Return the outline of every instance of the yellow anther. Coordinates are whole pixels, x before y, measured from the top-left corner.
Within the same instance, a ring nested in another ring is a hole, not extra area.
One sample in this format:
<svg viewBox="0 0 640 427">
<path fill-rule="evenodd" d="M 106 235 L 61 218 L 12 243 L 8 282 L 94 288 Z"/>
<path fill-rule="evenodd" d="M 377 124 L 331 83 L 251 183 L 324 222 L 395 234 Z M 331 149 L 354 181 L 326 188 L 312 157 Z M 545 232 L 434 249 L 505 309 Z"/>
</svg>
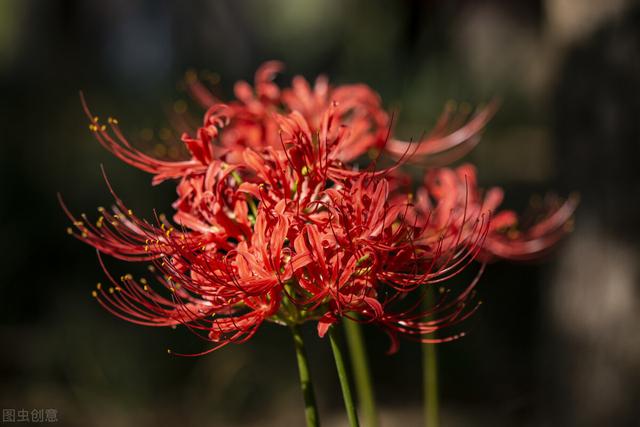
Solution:
<svg viewBox="0 0 640 427">
<path fill-rule="evenodd" d="M 110 294 L 113 294 L 114 292 L 114 288 L 112 287 L 111 286 L 108 290 Z"/>
<path fill-rule="evenodd" d="M 73 231 L 71 227 L 67 227 L 66 230 L 67 234 L 72 235 L 73 233 Z"/>
<path fill-rule="evenodd" d="M 167 354 L 172 354 L 172 353 L 171 349 L 167 349 Z"/>
<path fill-rule="evenodd" d="M 104 132 L 105 130 L 106 132 L 106 127 L 107 126 L 103 125 L 100 127 L 100 131 Z"/>
<path fill-rule="evenodd" d="M 128 213 L 130 216 L 134 214 L 133 213 L 131 209 L 130 210 L 129 208 Z"/>
<path fill-rule="evenodd" d="M 99 121 L 99 117 L 98 116 L 94 116 L 93 118 L 93 122 L 96 123 Z"/>
<path fill-rule="evenodd" d="M 96 298 L 97 297 L 97 293 L 94 289 L 91 293 L 92 297 Z"/>
<path fill-rule="evenodd" d="M 115 288 L 116 291 L 122 291 L 122 288 L 118 286 L 118 287 Z"/>
<path fill-rule="evenodd" d="M 144 278 L 140 278 L 140 283 L 145 284 L 147 284 L 147 282 L 146 278 L 142 277 Z"/>
<path fill-rule="evenodd" d="M 144 291 L 148 291 L 149 289 L 148 285 L 144 285 L 143 288 Z"/>
<path fill-rule="evenodd" d="M 97 289 L 100 290 L 102 289 L 102 285 L 99 281 L 96 286 Z"/>
<path fill-rule="evenodd" d="M 85 231 L 83 231 L 81 235 L 81 237 L 86 238 L 88 237 L 88 233 Z"/>
<path fill-rule="evenodd" d="M 114 118 L 110 117 L 108 119 L 108 123 L 113 124 L 118 124 L 118 120 Z"/>
<path fill-rule="evenodd" d="M 101 206 L 97 208 L 98 212 L 104 212 L 105 210 L 105 208 Z"/>
</svg>

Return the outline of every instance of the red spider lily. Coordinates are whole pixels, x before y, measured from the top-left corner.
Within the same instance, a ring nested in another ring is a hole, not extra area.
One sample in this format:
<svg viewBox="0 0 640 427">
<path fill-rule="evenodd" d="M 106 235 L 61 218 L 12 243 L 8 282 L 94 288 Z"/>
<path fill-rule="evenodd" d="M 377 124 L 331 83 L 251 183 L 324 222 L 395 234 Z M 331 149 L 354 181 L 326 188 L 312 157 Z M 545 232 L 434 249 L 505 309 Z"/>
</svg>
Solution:
<svg viewBox="0 0 640 427">
<path fill-rule="evenodd" d="M 576 204 L 571 200 L 528 231 L 514 232 L 516 217 L 511 211 L 494 212 L 502 200 L 501 189 L 491 189 L 483 199 L 477 185 L 472 167 L 430 170 L 415 197 L 406 195 L 407 179 L 397 170 L 413 148 L 416 157 L 436 163 L 470 149 L 495 108 L 493 104 L 470 119 L 457 122 L 446 114 L 430 137 L 415 146 L 389 138 L 392 123 L 375 93 L 365 85 L 330 86 L 323 76 L 312 87 L 301 77 L 295 77 L 291 88 L 281 89 L 272 81 L 282 64 L 270 61 L 257 70 L 254 88 L 242 81 L 235 85 L 236 100 L 223 105 L 197 81 L 189 81 L 195 98 L 207 107 L 201 127 L 181 137 L 191 157 L 182 161 L 161 161 L 139 151 L 128 142 L 113 118 L 103 126 L 82 102 L 92 130 L 100 143 L 120 159 L 154 175 L 153 184 L 169 179 L 178 179 L 173 225 L 161 215 L 149 222 L 136 217 L 116 195 L 113 211 L 103 210 L 95 225 L 84 215 L 77 219 L 64 207 L 73 223 L 70 233 L 102 252 L 124 260 L 152 262 L 156 286 L 126 274 L 117 282 L 99 259 L 112 286 L 93 291 L 100 304 L 115 315 L 135 323 L 156 326 L 184 325 L 203 339 L 217 343 L 210 351 L 232 342 L 243 342 L 252 337 L 264 321 L 291 324 L 317 319 L 320 336 L 343 316 L 379 325 L 392 337 L 392 351 L 397 348 L 396 334 L 403 334 L 424 342 L 447 341 L 460 335 L 432 334 L 459 323 L 475 311 L 474 289 L 479 277 L 454 292 L 447 288 L 431 310 L 425 311 L 421 305 L 427 286 L 443 286 L 478 257 L 523 259 L 542 253 L 561 237 Z M 361 170 L 352 162 L 369 150 L 384 148 L 401 160 L 386 170 Z"/>
<path fill-rule="evenodd" d="M 256 73 L 254 91 L 247 82 L 238 82 L 235 87 L 236 100 L 227 104 L 221 103 L 196 80 L 190 78 L 190 86 L 194 95 L 207 109 L 201 126 L 191 135 L 184 133 L 181 138 L 191 155 L 190 159 L 177 162 L 158 160 L 135 149 L 120 130 L 118 120 L 109 117 L 107 125 L 101 124 L 98 117 L 93 115 L 82 98 L 83 108 L 91 122 L 89 126 L 100 143 L 122 160 L 155 176 L 152 183 L 156 184 L 170 178 L 178 179 L 193 173 L 205 173 L 209 165 L 223 162 L 242 165 L 245 161 L 242 154 L 248 146 L 259 152 L 268 147 L 279 151 L 283 150 L 283 131 L 290 137 L 312 139 L 317 137 L 324 146 L 316 153 L 321 161 L 336 163 L 353 161 L 369 150 L 385 147 L 394 157 L 403 157 L 409 152 L 413 152 L 412 158 L 439 164 L 443 155 L 449 162 L 464 154 L 479 141 L 479 133 L 495 111 L 496 103 L 492 103 L 467 122 L 463 114 L 453 115 L 450 107 L 445 111 L 430 136 L 414 145 L 388 136 L 392 124 L 389 116 L 382 108 L 379 96 L 366 85 L 361 84 L 330 87 L 325 77 L 319 77 L 313 89 L 301 76 L 294 77 L 292 87 L 281 90 L 271 81 L 283 67 L 279 62 L 273 61 L 264 64 Z"/>
<path fill-rule="evenodd" d="M 225 343 L 249 338 L 264 320 L 291 322 L 291 310 L 279 304 L 284 295 L 310 319 L 320 319 L 319 333 L 323 335 L 327 327 L 341 316 L 358 316 L 365 321 L 379 323 L 395 335 L 393 326 L 401 313 L 392 311 L 392 306 L 424 283 L 438 283 L 459 271 L 473 259 L 486 231 L 486 225 L 479 225 L 472 237 L 452 239 L 445 230 L 438 245 L 432 247 L 418 242 L 431 224 L 419 227 L 404 220 L 409 208 L 407 202 L 389 204 L 390 178 L 364 171 L 356 177 L 348 178 L 318 192 L 301 214 L 299 204 L 292 200 L 281 199 L 275 206 L 260 202 L 256 216 L 249 228 L 249 234 L 214 233 L 198 224 L 187 223 L 182 231 L 175 231 L 165 219 L 155 227 L 132 216 L 110 215 L 108 225 L 92 226 L 83 216 L 83 221 L 75 221 L 77 236 L 102 251 L 126 260 L 152 260 L 161 287 L 169 296 L 152 292 L 147 282 L 135 281 L 127 274 L 119 284 L 109 275 L 113 285 L 109 290 L 99 289 L 95 295 L 111 313 L 138 324 L 163 326 L 182 324 L 207 339 Z M 465 317 L 448 313 L 434 326 L 422 325 L 425 334 L 456 323 Z M 453 301 L 438 308 L 437 313 L 448 311 L 461 312 L 470 293 L 465 291 Z M 197 211 L 204 208 L 197 204 L 180 202 L 175 205 Z M 116 199 L 117 213 L 126 209 L 120 200 Z"/>
<path fill-rule="evenodd" d="M 266 145 L 279 148 L 278 128 L 271 119 L 274 111 L 297 112 L 305 118 L 311 132 L 316 132 L 321 128 L 324 115 L 332 105 L 340 123 L 350 128 L 349 142 L 343 145 L 337 157 L 341 161 L 352 161 L 369 150 L 385 148 L 394 157 L 403 157 L 407 152 L 416 151 L 412 159 L 433 165 L 449 163 L 463 156 L 479 142 L 479 134 L 496 111 L 498 103 L 494 101 L 471 117 L 464 105 L 457 109 L 449 102 L 430 134 L 413 148 L 411 143 L 394 138 L 389 139 L 388 134 L 391 124 L 390 116 L 382 109 L 380 98 L 372 89 L 363 84 L 344 85 L 332 87 L 325 76 L 318 77 L 313 87 L 301 76 L 294 76 L 291 88 L 280 89 L 272 80 L 284 67 L 280 62 L 270 61 L 260 66 L 255 76 L 255 90 L 247 82 L 238 82 L 235 87 L 236 102 L 229 103 L 231 123 L 222 137 L 222 144 L 232 150 L 238 147 L 261 147 Z M 219 102 L 197 79 L 190 79 L 189 86 L 194 97 L 207 109 L 214 106 Z"/>
<path fill-rule="evenodd" d="M 502 189 L 494 187 L 483 193 L 478 187 L 475 168 L 471 165 L 466 164 L 454 169 L 443 168 L 431 170 L 425 175 L 424 184 L 416 193 L 415 211 L 420 216 L 440 225 L 446 224 L 453 218 L 461 218 L 461 212 L 466 211 L 472 215 L 477 212 L 491 212 L 491 223 L 487 236 L 483 243 L 480 259 L 485 261 L 497 259 L 524 260 L 531 259 L 541 256 L 556 244 L 570 229 L 570 221 L 578 201 L 577 197 L 572 197 L 560 204 L 557 200 L 551 201 L 538 222 L 523 230 L 518 230 L 518 216 L 511 210 L 498 210 L 505 194 Z"/>
<path fill-rule="evenodd" d="M 319 335 L 324 335 L 329 327 L 343 316 L 357 318 L 362 321 L 382 324 L 394 338 L 397 327 L 396 320 L 410 317 L 416 328 L 426 334 L 461 321 L 466 316 L 464 308 L 476 281 L 453 301 L 439 303 L 432 313 L 423 313 L 420 304 L 413 304 L 399 311 L 392 308 L 415 291 L 420 295 L 425 287 L 421 285 L 441 283 L 466 267 L 475 258 L 489 225 L 482 217 L 475 221 L 474 233 L 463 240 L 460 234 L 452 237 L 453 227 L 440 230 L 440 242 L 433 246 L 418 242 L 425 234 L 433 232 L 429 223 L 419 227 L 405 220 L 409 207 L 407 203 L 389 203 L 389 182 L 384 178 L 363 174 L 342 188 L 327 190 L 327 202 L 320 205 L 329 212 L 324 222 L 305 225 L 305 232 L 295 240 L 296 259 L 302 267 L 296 270 L 296 278 L 304 293 L 312 296 L 303 305 L 314 303 L 314 308 L 328 301 L 328 306 L 318 325 Z M 427 314 L 439 316 L 436 323 L 422 323 Z"/>
</svg>

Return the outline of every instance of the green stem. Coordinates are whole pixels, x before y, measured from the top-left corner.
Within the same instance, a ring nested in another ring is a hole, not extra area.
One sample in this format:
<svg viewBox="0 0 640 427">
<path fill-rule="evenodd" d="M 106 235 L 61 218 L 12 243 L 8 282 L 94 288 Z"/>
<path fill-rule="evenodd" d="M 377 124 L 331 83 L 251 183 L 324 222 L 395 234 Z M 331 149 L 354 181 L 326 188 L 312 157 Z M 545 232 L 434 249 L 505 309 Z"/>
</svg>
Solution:
<svg viewBox="0 0 640 427">
<path fill-rule="evenodd" d="M 346 367 L 343 355 L 336 336 L 335 328 L 331 327 L 329 331 L 329 337 L 341 386 L 345 408 L 346 409 L 350 427 L 357 427 L 359 426 L 356 408 L 353 399 L 346 370 Z"/>
<path fill-rule="evenodd" d="M 438 371 L 437 350 L 435 344 L 423 344 L 423 375 L 424 397 L 424 407 L 425 427 L 438 427 L 439 423 L 439 406 L 438 383 Z"/>
<path fill-rule="evenodd" d="M 319 427 L 319 419 L 317 406 L 306 353 L 303 338 L 297 325 L 292 325 L 290 326 L 292 333 L 296 352 L 301 388 L 305 405 L 305 415 L 307 427 Z"/>
<path fill-rule="evenodd" d="M 423 382 L 424 416 L 425 427 L 439 427 L 439 407 L 438 358 L 436 345 L 425 343 L 422 347 Z M 429 288 L 424 302 L 425 310 L 430 310 L 433 306 L 433 291 Z"/>
<path fill-rule="evenodd" d="M 369 364 L 361 326 L 358 322 L 345 318 L 344 323 L 347 343 L 351 361 L 351 365 L 354 376 L 358 400 L 364 416 L 364 425 L 368 427 L 379 427 L 379 422 Z"/>
</svg>

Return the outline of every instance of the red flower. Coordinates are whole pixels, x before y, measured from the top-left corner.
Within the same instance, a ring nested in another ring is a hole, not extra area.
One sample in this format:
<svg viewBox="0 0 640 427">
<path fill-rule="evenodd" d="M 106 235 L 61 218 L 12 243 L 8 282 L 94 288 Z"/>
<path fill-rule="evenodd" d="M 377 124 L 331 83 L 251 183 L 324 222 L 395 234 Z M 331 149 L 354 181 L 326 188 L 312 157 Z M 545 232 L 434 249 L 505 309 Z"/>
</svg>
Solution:
<svg viewBox="0 0 640 427">
<path fill-rule="evenodd" d="M 156 326 L 183 325 L 206 340 L 217 343 L 208 352 L 232 342 L 243 342 L 253 336 L 264 321 L 288 324 L 317 320 L 319 335 L 344 316 L 379 325 L 392 337 L 392 350 L 396 350 L 398 333 L 426 342 L 450 340 L 460 335 L 432 334 L 462 321 L 475 311 L 474 288 L 480 276 L 458 289 L 447 289 L 427 313 L 421 304 L 428 286 L 444 287 L 452 277 L 469 266 L 476 257 L 523 259 L 542 253 L 561 237 L 575 206 L 573 199 L 527 231 L 515 232 L 515 213 L 495 212 L 502 199 L 502 191 L 494 188 L 482 198 L 471 166 L 428 171 L 423 186 L 411 197 L 409 180 L 398 169 L 410 154 L 433 163 L 451 159 L 471 148 L 496 106 L 492 104 L 466 122 L 445 114 L 431 136 L 415 146 L 388 137 L 392 124 L 377 95 L 365 85 L 330 86 L 323 76 L 312 87 L 301 77 L 295 77 L 291 88 L 281 90 L 272 80 L 282 65 L 269 61 L 256 72 L 255 89 L 243 81 L 235 85 L 236 100 L 223 105 L 196 80 L 189 81 L 194 97 L 207 107 L 201 128 L 181 136 L 191 158 L 175 162 L 157 160 L 135 149 L 123 136 L 115 119 L 102 126 L 82 101 L 97 140 L 120 159 L 154 175 L 153 184 L 169 179 L 178 179 L 173 226 L 164 216 L 147 222 L 134 215 L 116 196 L 113 211 L 103 210 L 95 225 L 84 215 L 77 219 L 64 207 L 73 223 L 70 233 L 102 252 L 124 260 L 151 262 L 155 283 L 127 275 L 116 281 L 99 258 L 112 286 L 95 290 L 94 295 L 109 312 L 134 323 Z M 401 161 L 386 170 L 360 169 L 352 162 L 366 152 L 385 148 Z"/>
<path fill-rule="evenodd" d="M 478 212 L 490 213 L 490 227 L 479 256 L 481 260 L 487 261 L 496 259 L 525 260 L 541 256 L 556 244 L 570 229 L 570 221 L 578 202 L 577 196 L 572 197 L 560 204 L 557 199 L 549 201 L 548 206 L 542 210 L 539 220 L 525 229 L 518 229 L 518 216 L 511 210 L 498 210 L 505 194 L 501 188 L 494 187 L 485 192 L 478 188 L 475 169 L 472 165 L 466 164 L 454 169 L 443 168 L 431 170 L 425 175 L 424 184 L 417 192 L 415 207 L 419 217 L 428 218 L 440 227 L 449 222 L 449 226 L 461 227 L 459 224 L 450 224 L 452 218 L 460 220 L 463 210 L 472 215 Z"/>
</svg>

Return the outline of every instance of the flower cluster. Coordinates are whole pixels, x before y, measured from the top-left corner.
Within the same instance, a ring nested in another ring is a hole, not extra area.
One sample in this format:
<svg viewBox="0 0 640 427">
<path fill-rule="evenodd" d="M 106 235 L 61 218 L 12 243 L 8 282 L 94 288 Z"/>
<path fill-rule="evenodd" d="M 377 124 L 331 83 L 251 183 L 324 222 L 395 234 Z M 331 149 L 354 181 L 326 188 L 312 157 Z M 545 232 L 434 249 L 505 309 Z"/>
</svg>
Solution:
<svg viewBox="0 0 640 427">
<path fill-rule="evenodd" d="M 515 213 L 498 210 L 504 194 L 497 187 L 483 193 L 477 186 L 475 170 L 470 164 L 451 169 L 440 166 L 462 156 L 478 142 L 479 134 L 495 109 L 493 104 L 470 115 L 446 109 L 433 132 L 417 144 L 392 138 L 392 117 L 383 110 L 379 96 L 364 84 L 332 86 L 321 76 L 311 85 L 302 77 L 294 77 L 291 87 L 282 89 L 273 82 L 282 65 L 274 61 L 263 64 L 256 73 L 254 86 L 239 81 L 235 86 L 235 101 L 222 103 L 196 80 L 189 81 L 191 93 L 207 109 L 200 127 L 180 137 L 191 157 L 182 161 L 159 160 L 130 145 L 113 118 L 103 125 L 83 103 L 93 132 L 100 144 L 126 163 L 152 174 L 154 184 L 167 180 L 178 180 L 173 222 L 161 215 L 149 221 L 136 217 L 116 195 L 112 210 L 101 209 L 97 222 L 68 213 L 74 225 L 67 231 L 105 254 L 127 261 L 150 262 L 153 281 L 126 275 L 116 279 L 104 268 L 111 285 L 92 292 L 102 306 L 115 315 L 136 324 L 155 326 L 183 325 L 214 344 L 208 351 L 251 338 L 265 320 L 286 325 L 316 320 L 320 337 L 343 316 L 381 326 L 392 339 L 392 352 L 399 333 L 424 342 L 447 341 L 460 335 L 440 331 L 464 320 L 475 310 L 474 288 L 483 268 L 469 284 L 448 286 L 449 280 L 475 260 L 487 261 L 496 258 L 526 259 L 544 252 L 564 234 L 576 203 L 573 199 L 550 208 L 537 224 L 519 231 Z M 399 166 L 408 161 L 421 161 L 432 166 L 416 190 Z M 428 309 L 422 302 L 430 286 L 441 291 Z M 390 167 L 378 168 L 378 158 L 385 152 L 396 160 Z M 364 169 L 356 163 L 367 154 L 374 160 Z"/>
</svg>

